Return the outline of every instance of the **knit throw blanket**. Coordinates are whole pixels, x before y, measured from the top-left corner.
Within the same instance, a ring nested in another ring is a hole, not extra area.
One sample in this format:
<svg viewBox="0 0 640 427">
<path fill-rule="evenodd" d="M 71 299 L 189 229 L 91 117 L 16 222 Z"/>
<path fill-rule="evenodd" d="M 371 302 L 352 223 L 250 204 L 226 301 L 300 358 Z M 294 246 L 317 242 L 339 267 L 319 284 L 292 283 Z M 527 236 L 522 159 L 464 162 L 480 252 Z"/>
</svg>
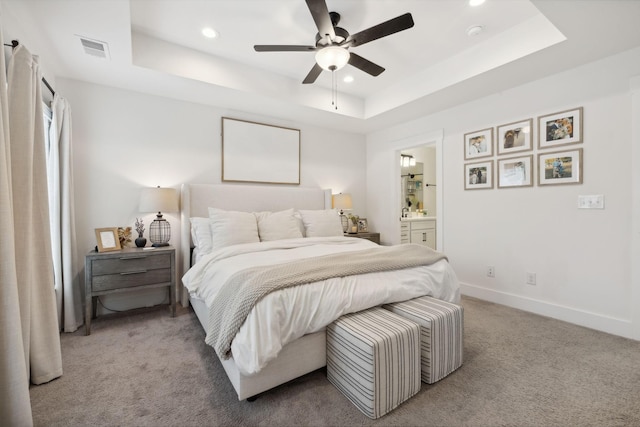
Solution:
<svg viewBox="0 0 640 427">
<path fill-rule="evenodd" d="M 231 343 L 255 304 L 268 294 L 277 290 L 333 278 L 369 273 L 403 269 L 433 264 L 446 256 L 427 247 L 413 244 L 392 246 L 383 246 L 352 252 L 328 255 L 293 261 L 288 263 L 269 266 L 251 267 L 238 272 L 230 277 L 221 289 L 214 302 L 209 314 L 209 327 L 205 342 L 213 347 L 219 356 L 224 359 L 231 358 Z"/>
</svg>

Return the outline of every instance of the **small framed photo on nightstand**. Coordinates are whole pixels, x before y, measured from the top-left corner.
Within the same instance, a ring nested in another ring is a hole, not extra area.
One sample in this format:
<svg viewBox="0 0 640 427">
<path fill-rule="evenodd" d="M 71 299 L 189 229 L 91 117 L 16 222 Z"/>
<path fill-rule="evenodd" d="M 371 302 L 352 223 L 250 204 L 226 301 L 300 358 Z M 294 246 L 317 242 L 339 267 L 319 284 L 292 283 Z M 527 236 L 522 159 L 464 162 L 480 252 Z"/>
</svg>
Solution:
<svg viewBox="0 0 640 427">
<path fill-rule="evenodd" d="M 367 219 L 365 218 L 360 218 L 358 221 L 358 233 L 364 233 L 368 232 L 368 226 Z"/>
<path fill-rule="evenodd" d="M 121 250 L 121 247 L 118 235 L 118 227 L 113 227 L 109 228 L 101 228 L 95 229 L 97 244 L 98 252 L 104 252 Z"/>
</svg>

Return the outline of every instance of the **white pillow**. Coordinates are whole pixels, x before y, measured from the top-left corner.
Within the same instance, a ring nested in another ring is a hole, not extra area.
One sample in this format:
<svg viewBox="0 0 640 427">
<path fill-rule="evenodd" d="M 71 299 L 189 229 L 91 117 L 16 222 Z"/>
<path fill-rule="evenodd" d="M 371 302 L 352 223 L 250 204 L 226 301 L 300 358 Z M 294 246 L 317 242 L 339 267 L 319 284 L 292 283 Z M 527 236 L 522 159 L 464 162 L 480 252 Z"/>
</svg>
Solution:
<svg viewBox="0 0 640 427">
<path fill-rule="evenodd" d="M 209 218 L 199 217 L 190 217 L 191 227 L 191 235 L 194 246 L 197 250 L 199 256 L 206 255 L 212 251 L 212 239 L 211 235 L 210 222 Z"/>
<path fill-rule="evenodd" d="M 260 241 L 269 241 L 293 238 L 299 238 L 303 236 L 298 226 L 298 223 L 294 215 L 293 209 L 286 210 L 272 213 L 270 212 L 257 212 L 253 214 L 256 216 Z"/>
<path fill-rule="evenodd" d="M 299 211 L 295 210 L 293 215 L 295 219 L 298 228 L 302 236 L 302 237 L 306 237 L 306 232 L 305 228 L 301 215 Z"/>
<path fill-rule="evenodd" d="M 213 250 L 228 246 L 238 244 L 260 242 L 259 238 L 256 218 L 252 213 L 235 211 L 228 211 L 209 207 L 209 215 Z"/>
<path fill-rule="evenodd" d="M 335 210 L 300 210 L 299 212 L 305 227 L 306 237 L 318 237 L 343 236 L 342 224 L 338 212 Z"/>
</svg>

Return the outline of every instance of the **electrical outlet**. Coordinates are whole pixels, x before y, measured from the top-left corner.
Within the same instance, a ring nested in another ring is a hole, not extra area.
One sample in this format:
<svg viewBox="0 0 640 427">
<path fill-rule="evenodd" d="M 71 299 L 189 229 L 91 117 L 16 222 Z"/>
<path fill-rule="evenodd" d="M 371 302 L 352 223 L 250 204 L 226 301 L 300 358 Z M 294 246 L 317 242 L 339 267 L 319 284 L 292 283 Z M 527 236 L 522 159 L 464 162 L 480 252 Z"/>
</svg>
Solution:
<svg viewBox="0 0 640 427">
<path fill-rule="evenodd" d="M 488 266 L 487 269 L 487 276 L 492 278 L 495 277 L 495 270 L 494 266 Z"/>
<path fill-rule="evenodd" d="M 530 285 L 536 285 L 536 273 L 532 273 L 528 272 L 526 274 L 526 283 Z"/>
</svg>

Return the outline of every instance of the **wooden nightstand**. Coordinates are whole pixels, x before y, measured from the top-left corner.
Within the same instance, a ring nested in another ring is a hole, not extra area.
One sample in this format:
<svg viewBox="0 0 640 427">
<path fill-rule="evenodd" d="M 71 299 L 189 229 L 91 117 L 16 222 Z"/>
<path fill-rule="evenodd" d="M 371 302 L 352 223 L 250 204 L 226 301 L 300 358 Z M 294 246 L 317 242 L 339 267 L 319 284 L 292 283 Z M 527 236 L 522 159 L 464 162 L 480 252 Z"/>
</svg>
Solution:
<svg viewBox="0 0 640 427">
<path fill-rule="evenodd" d="M 169 287 L 171 317 L 175 316 L 176 308 L 175 248 L 168 246 L 146 250 L 139 248 L 126 248 L 119 251 L 99 253 L 95 251 L 88 253 L 85 258 L 85 331 L 86 335 L 90 334 L 91 319 L 95 317 L 96 312 L 97 296 L 160 287 Z"/>
<path fill-rule="evenodd" d="M 380 233 L 368 232 L 359 232 L 361 233 L 353 234 L 345 233 L 344 236 L 348 237 L 352 237 L 366 239 L 371 241 L 377 244 L 380 244 Z"/>
</svg>

